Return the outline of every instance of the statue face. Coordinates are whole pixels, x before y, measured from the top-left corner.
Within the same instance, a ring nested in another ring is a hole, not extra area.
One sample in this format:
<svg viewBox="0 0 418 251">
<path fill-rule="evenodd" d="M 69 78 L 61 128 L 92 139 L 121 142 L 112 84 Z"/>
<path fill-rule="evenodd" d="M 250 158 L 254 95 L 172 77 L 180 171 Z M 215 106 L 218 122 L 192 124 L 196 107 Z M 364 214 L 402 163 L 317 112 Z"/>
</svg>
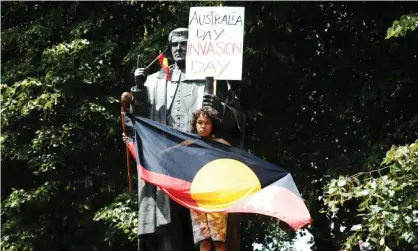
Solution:
<svg viewBox="0 0 418 251">
<path fill-rule="evenodd" d="M 184 62 L 186 58 L 187 46 L 187 38 L 184 36 L 173 36 L 170 44 L 171 48 L 172 55 L 175 62 Z"/>
</svg>

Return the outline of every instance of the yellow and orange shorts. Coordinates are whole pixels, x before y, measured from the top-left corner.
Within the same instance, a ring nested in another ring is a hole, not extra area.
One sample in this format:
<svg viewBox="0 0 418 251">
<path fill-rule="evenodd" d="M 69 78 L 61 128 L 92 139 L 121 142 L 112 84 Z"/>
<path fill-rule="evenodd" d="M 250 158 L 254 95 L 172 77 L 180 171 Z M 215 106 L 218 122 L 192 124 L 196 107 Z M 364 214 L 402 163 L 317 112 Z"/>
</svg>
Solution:
<svg viewBox="0 0 418 251">
<path fill-rule="evenodd" d="M 210 239 L 213 241 L 226 242 L 227 218 L 227 213 L 210 213 L 212 214 L 197 212 L 191 210 L 191 218 L 192 222 L 194 243 L 197 244 L 201 241 L 206 239 Z"/>
</svg>

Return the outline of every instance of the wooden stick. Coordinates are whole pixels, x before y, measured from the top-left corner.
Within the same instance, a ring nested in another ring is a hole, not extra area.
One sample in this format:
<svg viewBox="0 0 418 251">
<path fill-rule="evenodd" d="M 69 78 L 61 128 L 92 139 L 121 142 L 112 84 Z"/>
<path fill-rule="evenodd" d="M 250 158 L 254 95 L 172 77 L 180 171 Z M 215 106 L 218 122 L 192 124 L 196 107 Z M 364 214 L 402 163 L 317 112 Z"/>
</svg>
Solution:
<svg viewBox="0 0 418 251">
<path fill-rule="evenodd" d="M 126 146 L 126 158 L 127 166 L 128 178 L 129 192 L 132 192 L 132 178 L 131 173 L 130 156 L 129 149 L 127 145 Z M 128 135 L 125 124 L 125 112 L 128 108 L 127 103 L 123 102 L 122 101 L 121 110 L 121 120 L 123 132 L 126 135 L 124 136 L 128 136 Z M 129 98 L 131 98 L 130 96 Z"/>
</svg>

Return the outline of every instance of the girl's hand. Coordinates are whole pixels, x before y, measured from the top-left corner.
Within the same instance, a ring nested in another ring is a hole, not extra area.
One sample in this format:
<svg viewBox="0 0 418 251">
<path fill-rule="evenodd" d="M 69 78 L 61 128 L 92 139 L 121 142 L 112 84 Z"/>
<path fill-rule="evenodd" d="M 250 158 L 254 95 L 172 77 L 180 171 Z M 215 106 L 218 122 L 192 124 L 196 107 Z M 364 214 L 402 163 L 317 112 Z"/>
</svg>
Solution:
<svg viewBox="0 0 418 251">
<path fill-rule="evenodd" d="M 126 145 L 128 138 L 123 132 L 122 135 L 123 136 L 122 139 Z"/>
</svg>

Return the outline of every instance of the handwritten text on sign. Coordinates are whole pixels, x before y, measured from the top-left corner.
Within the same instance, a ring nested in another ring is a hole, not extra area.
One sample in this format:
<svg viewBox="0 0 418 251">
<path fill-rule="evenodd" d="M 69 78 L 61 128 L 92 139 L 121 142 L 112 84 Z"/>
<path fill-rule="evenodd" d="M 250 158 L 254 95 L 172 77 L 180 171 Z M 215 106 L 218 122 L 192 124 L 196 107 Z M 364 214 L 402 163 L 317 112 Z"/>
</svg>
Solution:
<svg viewBox="0 0 418 251">
<path fill-rule="evenodd" d="M 190 9 L 189 22 L 189 36 L 187 48 L 186 67 L 186 74 L 188 79 L 204 79 L 207 77 L 214 77 L 214 79 L 229 80 L 241 80 L 242 76 L 243 43 L 244 27 L 244 7 L 193 7 Z"/>
</svg>

